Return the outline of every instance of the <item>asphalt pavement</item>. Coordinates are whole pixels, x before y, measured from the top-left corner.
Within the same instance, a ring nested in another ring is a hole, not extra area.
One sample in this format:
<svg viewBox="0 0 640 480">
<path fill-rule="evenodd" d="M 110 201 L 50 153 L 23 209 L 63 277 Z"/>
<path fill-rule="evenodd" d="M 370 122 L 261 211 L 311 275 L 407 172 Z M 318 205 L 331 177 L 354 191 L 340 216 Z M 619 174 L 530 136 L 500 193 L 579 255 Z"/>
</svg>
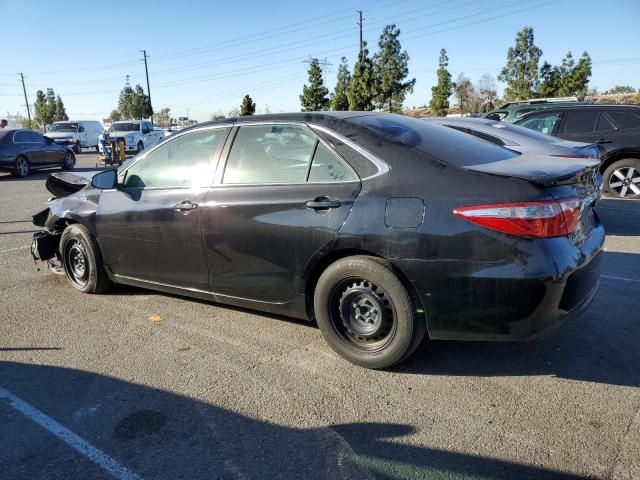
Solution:
<svg viewBox="0 0 640 480">
<path fill-rule="evenodd" d="M 337 356 L 324 342 L 316 327 L 307 323 L 123 286 L 106 295 L 85 295 L 73 289 L 64 278 L 35 267 L 28 251 L 34 229 L 29 217 L 46 206 L 45 172 L 20 180 L 0 172 L 0 479 L 219 479 L 316 478 L 336 479 L 401 478 L 458 479 L 595 478 L 640 479 L 640 201 L 602 200 L 597 208 L 608 233 L 600 290 L 590 308 L 541 339 L 518 343 L 426 342 L 411 360 L 391 371 L 370 371 L 351 365 Z M 78 168 L 94 168 L 96 153 L 78 156 Z"/>
</svg>

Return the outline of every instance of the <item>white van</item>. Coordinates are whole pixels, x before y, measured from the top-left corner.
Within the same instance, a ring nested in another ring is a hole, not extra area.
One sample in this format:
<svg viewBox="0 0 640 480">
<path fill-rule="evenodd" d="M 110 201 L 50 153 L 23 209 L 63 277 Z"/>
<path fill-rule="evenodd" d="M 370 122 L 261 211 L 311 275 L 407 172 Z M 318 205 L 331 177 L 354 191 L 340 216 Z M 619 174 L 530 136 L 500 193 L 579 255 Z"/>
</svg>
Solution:
<svg viewBox="0 0 640 480">
<path fill-rule="evenodd" d="M 44 135 L 54 140 L 57 143 L 72 145 L 75 153 L 80 153 L 82 148 L 88 147 L 98 149 L 98 139 L 103 130 L 100 122 L 96 121 L 78 120 L 80 121 L 64 121 L 54 122 L 49 129 Z"/>
</svg>

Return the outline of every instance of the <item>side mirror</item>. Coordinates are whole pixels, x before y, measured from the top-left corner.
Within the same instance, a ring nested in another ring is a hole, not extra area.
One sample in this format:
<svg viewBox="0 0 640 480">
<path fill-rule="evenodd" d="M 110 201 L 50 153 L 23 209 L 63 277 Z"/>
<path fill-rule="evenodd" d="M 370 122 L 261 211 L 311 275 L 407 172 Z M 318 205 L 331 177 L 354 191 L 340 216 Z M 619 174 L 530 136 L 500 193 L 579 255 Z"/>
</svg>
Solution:
<svg viewBox="0 0 640 480">
<path fill-rule="evenodd" d="M 142 133 L 144 134 L 148 134 L 152 131 L 151 130 L 147 128 L 143 128 Z"/>
<path fill-rule="evenodd" d="M 91 185 L 95 188 L 103 190 L 116 188 L 117 184 L 117 170 L 113 169 L 101 172 L 93 176 L 91 180 Z"/>
<path fill-rule="evenodd" d="M 81 133 L 85 132 L 85 127 L 81 126 L 80 126 L 78 130 L 79 133 Z"/>
</svg>

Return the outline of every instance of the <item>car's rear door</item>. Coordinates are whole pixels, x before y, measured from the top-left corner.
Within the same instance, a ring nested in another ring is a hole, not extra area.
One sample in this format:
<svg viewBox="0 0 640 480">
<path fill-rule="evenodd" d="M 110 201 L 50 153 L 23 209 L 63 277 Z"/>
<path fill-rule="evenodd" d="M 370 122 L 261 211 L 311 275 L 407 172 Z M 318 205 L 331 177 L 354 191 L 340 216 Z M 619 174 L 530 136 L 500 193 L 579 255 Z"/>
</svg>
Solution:
<svg viewBox="0 0 640 480">
<path fill-rule="evenodd" d="M 184 288 L 206 289 L 208 285 L 208 273 L 203 251 L 200 232 L 200 219 L 204 198 L 214 176 L 216 162 L 230 128 L 221 127 L 196 129 L 174 137 L 166 143 L 149 151 L 125 170 L 119 173 L 120 188 L 102 191 L 97 211 L 96 222 L 97 237 L 103 252 L 105 263 L 116 275 Z"/>
<path fill-rule="evenodd" d="M 47 163 L 45 157 L 42 145 L 35 141 L 37 139 L 31 134 L 37 132 L 32 132 L 28 130 L 19 130 L 14 133 L 13 141 L 16 148 L 16 154 L 26 156 L 31 166 L 37 168 Z"/>
<path fill-rule="evenodd" d="M 615 126 L 601 109 L 589 108 L 569 110 L 565 112 L 555 135 L 560 138 L 567 140 L 584 142 L 588 143 L 611 142 L 611 136 L 615 131 Z"/>
<path fill-rule="evenodd" d="M 201 211 L 203 241 L 209 272 L 210 291 L 218 294 L 276 303 L 285 302 L 293 297 L 305 266 L 315 252 L 332 240 L 349 215 L 354 201 L 361 188 L 360 180 L 348 164 L 328 145 L 322 141 L 308 128 L 301 124 L 258 124 L 236 127 L 235 137 L 225 149 L 219 166 L 215 184 L 210 188 Z"/>
</svg>

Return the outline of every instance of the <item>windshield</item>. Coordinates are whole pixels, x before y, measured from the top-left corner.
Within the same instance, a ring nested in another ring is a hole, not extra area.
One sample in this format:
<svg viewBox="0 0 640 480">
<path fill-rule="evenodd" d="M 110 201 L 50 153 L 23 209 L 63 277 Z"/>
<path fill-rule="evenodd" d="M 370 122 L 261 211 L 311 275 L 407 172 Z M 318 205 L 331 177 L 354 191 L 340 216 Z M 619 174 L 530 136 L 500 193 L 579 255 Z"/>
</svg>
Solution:
<svg viewBox="0 0 640 480">
<path fill-rule="evenodd" d="M 62 123 L 55 123 L 50 126 L 49 132 L 65 132 L 76 133 L 78 128 L 78 123 L 64 122 Z"/>
<path fill-rule="evenodd" d="M 132 132 L 140 130 L 140 123 L 136 122 L 124 122 L 122 123 L 115 123 L 109 128 L 108 132 L 110 133 L 118 131 L 126 131 L 126 132 L 130 131 Z"/>
</svg>

